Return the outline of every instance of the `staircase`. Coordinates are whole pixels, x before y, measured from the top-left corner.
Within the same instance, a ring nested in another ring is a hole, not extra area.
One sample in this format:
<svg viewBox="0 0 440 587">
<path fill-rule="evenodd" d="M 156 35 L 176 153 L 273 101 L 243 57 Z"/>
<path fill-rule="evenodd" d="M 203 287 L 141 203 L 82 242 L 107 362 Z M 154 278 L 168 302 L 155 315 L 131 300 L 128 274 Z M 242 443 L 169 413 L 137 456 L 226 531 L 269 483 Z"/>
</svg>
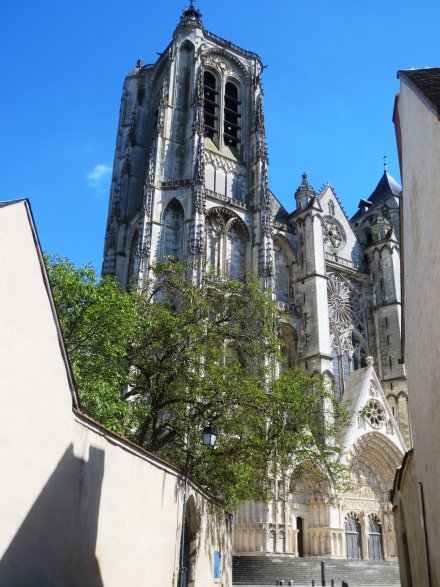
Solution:
<svg viewBox="0 0 440 587">
<path fill-rule="evenodd" d="M 291 583 L 295 587 L 310 587 L 314 579 L 316 587 L 321 587 L 321 561 L 317 559 L 308 559 L 274 556 L 233 556 L 233 586 L 277 586 L 277 579 L 283 580 L 286 587 Z M 331 587 L 333 578 L 335 587 L 341 587 L 343 581 L 350 587 L 400 587 L 399 567 L 397 562 L 372 561 L 334 560 L 325 560 L 325 567 L 326 587 Z"/>
</svg>

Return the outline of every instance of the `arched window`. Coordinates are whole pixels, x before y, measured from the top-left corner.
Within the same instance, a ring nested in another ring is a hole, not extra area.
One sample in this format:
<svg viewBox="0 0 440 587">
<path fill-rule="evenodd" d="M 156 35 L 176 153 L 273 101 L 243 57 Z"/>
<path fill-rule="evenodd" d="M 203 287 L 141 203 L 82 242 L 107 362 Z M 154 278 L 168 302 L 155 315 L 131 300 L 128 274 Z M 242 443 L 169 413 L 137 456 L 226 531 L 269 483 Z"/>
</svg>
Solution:
<svg viewBox="0 0 440 587">
<path fill-rule="evenodd" d="M 206 238 L 206 258 L 209 269 L 220 275 L 225 274 L 233 278 L 242 280 L 245 276 L 249 239 L 249 234 L 246 226 L 242 220 L 228 210 L 220 208 L 213 208 L 208 211 L 205 222 Z"/>
<path fill-rule="evenodd" d="M 383 556 L 382 543 L 382 532 L 380 523 L 376 516 L 370 515 L 368 518 L 368 551 L 370 560 L 382 560 Z"/>
<path fill-rule="evenodd" d="M 292 326 L 286 323 L 280 323 L 280 333 L 282 344 L 281 349 L 283 358 L 281 366 L 284 369 L 295 369 L 297 362 L 297 344 L 296 339 L 295 332 Z"/>
<path fill-rule="evenodd" d="M 128 288 L 135 279 L 135 266 L 136 254 L 138 242 L 138 231 L 135 231 L 132 238 L 130 248 L 128 264 L 127 279 L 126 283 Z"/>
<path fill-rule="evenodd" d="M 238 88 L 233 82 L 227 82 L 225 87 L 224 106 L 224 144 L 231 147 L 237 147 L 239 140 L 239 132 L 240 128 L 239 121 L 240 117 L 239 110 Z"/>
<path fill-rule="evenodd" d="M 168 204 L 163 216 L 162 241 L 162 258 L 168 258 L 179 259 L 182 255 L 183 227 L 183 219 L 184 215 L 182 205 L 175 199 Z"/>
<path fill-rule="evenodd" d="M 227 234 L 228 239 L 226 255 L 227 271 L 228 276 L 234 279 L 243 280 L 245 276 L 246 262 L 246 234 L 237 226 L 234 223 L 230 228 Z"/>
<path fill-rule="evenodd" d="M 289 303 L 289 291 L 290 287 L 289 270 L 289 264 L 286 256 L 283 250 L 278 244 L 274 244 L 275 277 L 275 292 L 277 301 L 285 303 Z"/>
<path fill-rule="evenodd" d="M 204 118 L 205 132 L 206 136 L 214 140 L 218 132 L 218 100 L 217 81 L 215 76 L 210 71 L 204 71 Z"/>
</svg>

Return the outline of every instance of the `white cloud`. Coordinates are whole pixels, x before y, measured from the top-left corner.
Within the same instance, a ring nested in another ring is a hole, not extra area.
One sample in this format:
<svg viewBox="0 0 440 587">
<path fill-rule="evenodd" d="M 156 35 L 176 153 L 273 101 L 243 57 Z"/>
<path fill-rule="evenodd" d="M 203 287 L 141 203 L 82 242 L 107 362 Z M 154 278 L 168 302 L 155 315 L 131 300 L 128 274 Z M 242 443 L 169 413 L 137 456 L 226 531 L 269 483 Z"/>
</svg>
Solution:
<svg viewBox="0 0 440 587">
<path fill-rule="evenodd" d="M 97 164 L 94 168 L 86 173 L 86 177 L 89 187 L 95 189 L 98 193 L 102 193 L 108 189 L 108 181 L 110 177 L 112 169 L 109 165 L 103 164 Z"/>
</svg>

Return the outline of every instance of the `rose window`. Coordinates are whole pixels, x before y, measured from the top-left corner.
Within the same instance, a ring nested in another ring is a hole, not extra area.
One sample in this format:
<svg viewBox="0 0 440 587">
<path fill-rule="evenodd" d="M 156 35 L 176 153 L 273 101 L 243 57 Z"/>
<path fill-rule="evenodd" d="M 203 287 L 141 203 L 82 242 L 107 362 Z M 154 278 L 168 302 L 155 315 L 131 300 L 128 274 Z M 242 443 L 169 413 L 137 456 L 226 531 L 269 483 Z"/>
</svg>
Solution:
<svg viewBox="0 0 440 587">
<path fill-rule="evenodd" d="M 328 295 L 330 320 L 337 325 L 345 327 L 349 325 L 353 322 L 355 317 L 354 315 L 350 289 L 341 281 L 332 275 L 328 281 Z"/>
<path fill-rule="evenodd" d="M 381 403 L 377 400 L 370 400 L 367 405 L 365 411 L 366 417 L 370 425 L 374 428 L 380 428 L 385 422 L 386 417 L 385 415 L 385 411 Z"/>
<path fill-rule="evenodd" d="M 341 247 L 344 243 L 344 235 L 342 229 L 338 225 L 333 219 L 325 219 L 324 224 L 324 243 L 333 249 L 337 249 Z"/>
</svg>

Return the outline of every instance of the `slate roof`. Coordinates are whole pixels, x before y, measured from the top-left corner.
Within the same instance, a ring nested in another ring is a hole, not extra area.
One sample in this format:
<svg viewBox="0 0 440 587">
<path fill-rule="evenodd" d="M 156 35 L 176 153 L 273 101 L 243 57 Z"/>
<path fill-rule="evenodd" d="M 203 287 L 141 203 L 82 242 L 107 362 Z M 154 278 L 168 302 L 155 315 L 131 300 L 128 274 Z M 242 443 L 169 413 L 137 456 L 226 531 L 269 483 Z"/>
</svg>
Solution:
<svg viewBox="0 0 440 587">
<path fill-rule="evenodd" d="M 385 170 L 380 180 L 371 195 L 366 199 L 361 199 L 359 206 L 359 210 L 355 213 L 351 219 L 352 223 L 364 215 L 365 211 L 361 209 L 363 204 L 367 204 L 369 203 L 372 205 L 377 204 L 390 195 L 398 196 L 402 190 L 402 188 L 398 182 Z"/>
<path fill-rule="evenodd" d="M 440 67 L 436 67 L 430 68 L 404 70 L 398 71 L 397 75 L 399 79 L 404 80 L 414 89 L 421 94 L 438 116 L 440 117 Z"/>
<path fill-rule="evenodd" d="M 384 173 L 372 194 L 369 196 L 368 200 L 373 204 L 374 204 L 380 201 L 385 197 L 392 194 L 393 195 L 398 196 L 402 190 L 402 187 L 398 183 L 388 172 L 389 171 L 384 171 Z"/>
</svg>

